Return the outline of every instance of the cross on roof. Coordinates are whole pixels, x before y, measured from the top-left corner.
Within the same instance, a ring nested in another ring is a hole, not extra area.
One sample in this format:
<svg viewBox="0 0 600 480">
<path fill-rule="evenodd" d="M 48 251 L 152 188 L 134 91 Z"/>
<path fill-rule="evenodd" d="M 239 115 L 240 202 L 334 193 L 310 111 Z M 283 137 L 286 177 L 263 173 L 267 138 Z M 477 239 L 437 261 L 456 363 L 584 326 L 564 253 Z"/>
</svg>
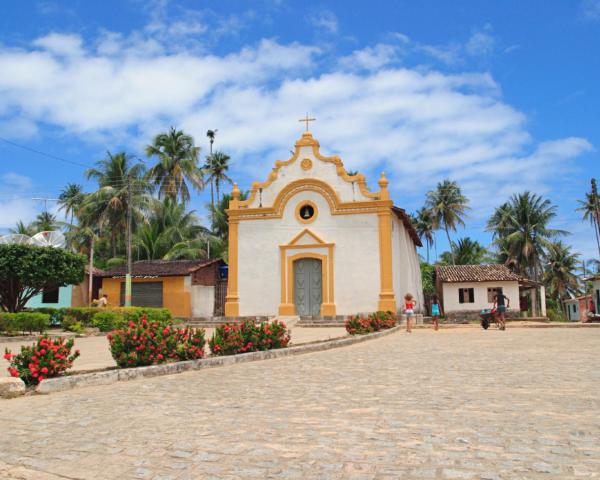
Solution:
<svg viewBox="0 0 600 480">
<path fill-rule="evenodd" d="M 315 118 L 310 118 L 309 119 L 308 114 L 306 114 L 305 118 L 301 119 L 299 119 L 299 122 L 305 122 L 306 124 L 306 130 L 308 133 L 308 126 L 309 122 L 313 121 L 317 121 L 316 120 Z"/>
</svg>

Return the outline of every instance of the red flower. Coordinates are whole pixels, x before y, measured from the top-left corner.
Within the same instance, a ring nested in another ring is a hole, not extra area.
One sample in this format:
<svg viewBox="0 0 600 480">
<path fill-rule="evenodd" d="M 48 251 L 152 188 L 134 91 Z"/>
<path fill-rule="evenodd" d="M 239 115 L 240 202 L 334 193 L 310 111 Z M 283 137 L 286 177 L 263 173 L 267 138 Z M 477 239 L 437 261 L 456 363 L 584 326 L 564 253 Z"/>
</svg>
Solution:
<svg viewBox="0 0 600 480">
<path fill-rule="evenodd" d="M 41 371 L 43 374 L 47 374 L 48 373 L 48 369 L 47 367 L 43 367 L 41 370 Z"/>
</svg>

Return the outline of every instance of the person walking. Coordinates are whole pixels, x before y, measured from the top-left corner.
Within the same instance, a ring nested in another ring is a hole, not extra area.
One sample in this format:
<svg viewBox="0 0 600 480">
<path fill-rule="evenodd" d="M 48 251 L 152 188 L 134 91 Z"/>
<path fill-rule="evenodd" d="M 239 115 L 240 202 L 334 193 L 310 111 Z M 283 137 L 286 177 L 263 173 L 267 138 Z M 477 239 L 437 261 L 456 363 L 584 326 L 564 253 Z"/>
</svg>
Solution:
<svg viewBox="0 0 600 480">
<path fill-rule="evenodd" d="M 510 307 L 510 299 L 504 295 L 501 287 L 496 290 L 496 293 L 493 300 L 494 302 L 494 308 L 496 308 L 496 317 L 498 321 L 500 330 L 505 330 L 506 326 L 505 314 L 506 310 Z"/>
<path fill-rule="evenodd" d="M 405 297 L 404 295 L 405 305 L 404 312 L 406 316 L 406 329 L 407 333 L 411 333 L 412 329 L 412 317 L 414 316 L 414 312 L 416 304 L 416 302 L 413 297 L 411 293 L 406 293 Z"/>
<path fill-rule="evenodd" d="M 431 309 L 432 321 L 434 326 L 434 330 L 438 332 L 439 326 L 439 317 L 441 314 L 441 308 L 437 294 L 433 294 L 432 296 L 431 303 Z"/>
</svg>

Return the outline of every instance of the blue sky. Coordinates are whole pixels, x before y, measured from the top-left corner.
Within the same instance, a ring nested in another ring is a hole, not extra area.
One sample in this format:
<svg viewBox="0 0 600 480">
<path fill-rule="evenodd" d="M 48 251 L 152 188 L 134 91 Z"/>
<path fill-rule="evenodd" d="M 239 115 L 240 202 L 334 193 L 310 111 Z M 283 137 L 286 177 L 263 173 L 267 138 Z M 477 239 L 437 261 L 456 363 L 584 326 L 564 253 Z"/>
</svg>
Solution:
<svg viewBox="0 0 600 480">
<path fill-rule="evenodd" d="M 31 220 L 43 206 L 31 197 L 56 197 L 67 182 L 85 183 L 82 165 L 91 165 L 107 151 L 126 151 L 143 158 L 143 148 L 155 134 L 173 125 L 192 134 L 207 154 L 206 129 L 219 129 L 216 145 L 234 158 L 231 175 L 245 189 L 255 180 L 263 180 L 276 159 L 287 158 L 302 129 L 297 120 L 307 112 L 319 119 L 311 127 L 325 154 L 340 154 L 348 168 L 363 171 L 374 187 L 380 171 L 386 170 L 395 203 L 412 212 L 423 204 L 425 193 L 446 177 L 457 180 L 472 203 L 466 229 L 460 229 L 454 236 L 470 236 L 489 246 L 491 238 L 484 230 L 485 219 L 513 193 L 529 189 L 550 199 L 560 208 L 554 226 L 574 232 L 567 240 L 588 259 L 596 256 L 592 229 L 574 211 L 592 176 L 600 176 L 598 114 L 600 107 L 600 0 L 538 2 L 422 1 L 319 2 L 263 1 L 54 1 L 4 1 L 0 25 L 0 138 L 66 159 L 70 164 L 35 154 L 0 140 L 0 230 L 5 231 L 19 219 Z M 195 196 L 191 205 L 203 216 L 208 192 Z M 448 247 L 440 234 L 437 249 L 440 253 Z"/>
</svg>

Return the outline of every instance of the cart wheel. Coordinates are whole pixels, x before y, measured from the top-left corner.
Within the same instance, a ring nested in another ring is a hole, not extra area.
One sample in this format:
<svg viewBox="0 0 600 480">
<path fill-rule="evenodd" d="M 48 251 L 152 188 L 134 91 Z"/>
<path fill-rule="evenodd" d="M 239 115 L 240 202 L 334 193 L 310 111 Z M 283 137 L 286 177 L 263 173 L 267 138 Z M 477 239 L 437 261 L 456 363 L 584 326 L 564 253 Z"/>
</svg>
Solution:
<svg viewBox="0 0 600 480">
<path fill-rule="evenodd" d="M 489 327 L 489 322 L 485 320 L 482 320 L 481 323 L 482 328 L 485 330 L 487 330 Z"/>
</svg>

